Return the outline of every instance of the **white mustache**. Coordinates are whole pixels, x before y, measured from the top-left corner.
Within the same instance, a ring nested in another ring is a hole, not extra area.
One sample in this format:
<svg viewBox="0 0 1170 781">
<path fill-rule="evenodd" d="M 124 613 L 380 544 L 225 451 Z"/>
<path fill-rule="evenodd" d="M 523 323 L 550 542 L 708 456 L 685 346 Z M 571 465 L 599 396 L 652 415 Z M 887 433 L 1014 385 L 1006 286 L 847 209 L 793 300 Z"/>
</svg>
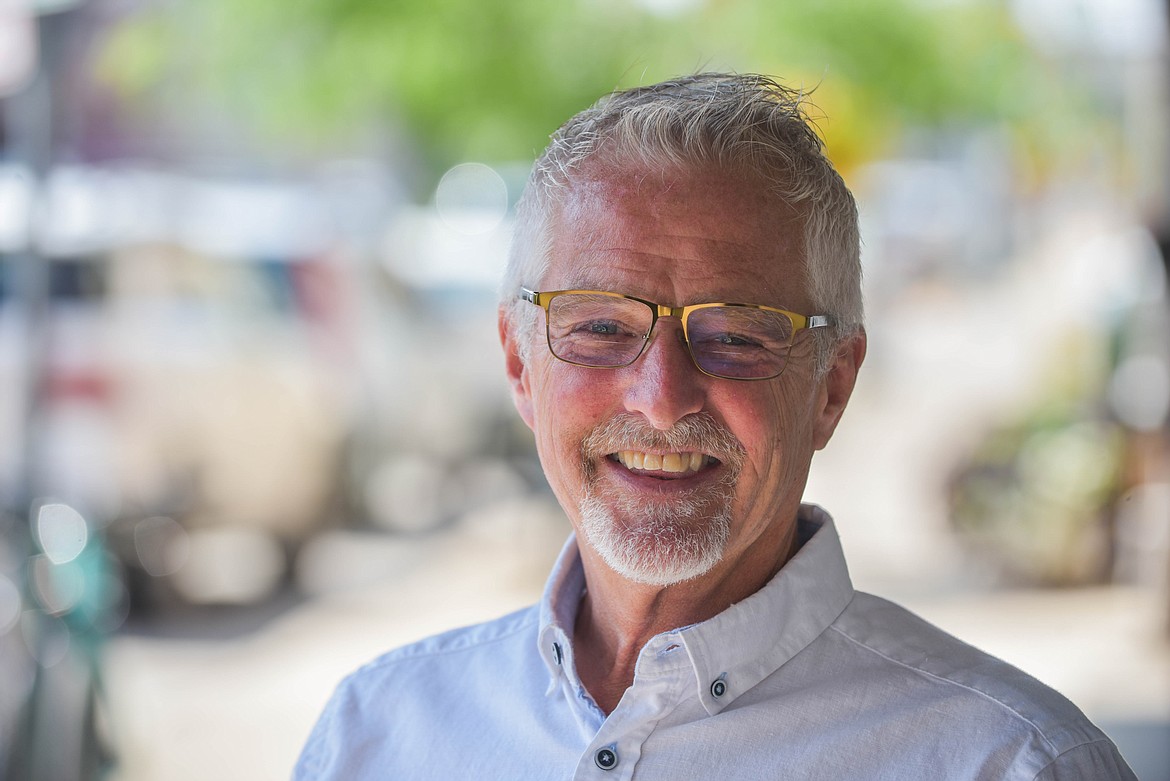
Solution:
<svg viewBox="0 0 1170 781">
<path fill-rule="evenodd" d="M 668 430 L 661 430 L 648 425 L 642 417 L 631 413 L 620 413 L 591 431 L 582 443 L 582 453 L 587 462 L 623 450 L 685 452 L 700 452 L 716 458 L 737 473 L 745 457 L 745 450 L 739 440 L 708 413 L 701 412 L 684 417 Z"/>
</svg>

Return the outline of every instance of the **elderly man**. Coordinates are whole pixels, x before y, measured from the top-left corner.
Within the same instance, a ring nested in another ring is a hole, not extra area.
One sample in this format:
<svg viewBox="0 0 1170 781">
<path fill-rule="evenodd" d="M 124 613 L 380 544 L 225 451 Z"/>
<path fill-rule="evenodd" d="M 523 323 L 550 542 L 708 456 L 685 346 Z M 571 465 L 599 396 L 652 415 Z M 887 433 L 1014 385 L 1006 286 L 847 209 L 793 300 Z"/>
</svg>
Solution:
<svg viewBox="0 0 1170 781">
<path fill-rule="evenodd" d="M 614 94 L 567 122 L 537 162 L 522 202 L 498 323 L 515 405 L 533 433 L 547 480 L 574 527 L 539 605 L 482 625 L 456 630 L 389 653 L 346 679 L 328 705 L 297 764 L 298 779 L 689 779 L 1129 779 L 1134 778 L 1110 740 L 1059 694 L 883 600 L 853 591 L 833 522 L 821 508 L 800 504 L 812 455 L 827 444 L 847 404 L 865 354 L 856 205 L 804 115 L 800 95 L 760 76 L 705 74 Z"/>
</svg>

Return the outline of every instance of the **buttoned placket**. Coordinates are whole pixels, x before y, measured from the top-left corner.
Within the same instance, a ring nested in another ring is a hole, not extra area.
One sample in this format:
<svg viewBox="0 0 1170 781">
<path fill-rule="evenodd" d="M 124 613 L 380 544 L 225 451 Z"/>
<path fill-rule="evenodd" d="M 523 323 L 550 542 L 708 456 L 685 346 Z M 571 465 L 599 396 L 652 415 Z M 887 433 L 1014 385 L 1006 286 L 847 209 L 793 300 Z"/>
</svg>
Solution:
<svg viewBox="0 0 1170 781">
<path fill-rule="evenodd" d="M 599 729 L 582 754 L 573 778 L 578 780 L 613 781 L 632 778 L 644 745 L 662 718 L 672 711 L 681 700 L 693 692 L 695 675 L 682 645 L 671 633 L 654 638 L 643 650 L 637 663 L 634 682 L 614 710 L 600 725 Z"/>
<path fill-rule="evenodd" d="M 700 703 L 708 715 L 715 715 L 730 705 L 738 694 L 744 682 L 742 671 L 732 671 L 718 666 L 729 661 L 724 654 L 712 652 L 707 643 L 702 640 L 702 634 L 695 632 L 681 635 L 697 679 L 697 692 Z M 759 679 L 747 681 L 749 687 Z"/>
</svg>

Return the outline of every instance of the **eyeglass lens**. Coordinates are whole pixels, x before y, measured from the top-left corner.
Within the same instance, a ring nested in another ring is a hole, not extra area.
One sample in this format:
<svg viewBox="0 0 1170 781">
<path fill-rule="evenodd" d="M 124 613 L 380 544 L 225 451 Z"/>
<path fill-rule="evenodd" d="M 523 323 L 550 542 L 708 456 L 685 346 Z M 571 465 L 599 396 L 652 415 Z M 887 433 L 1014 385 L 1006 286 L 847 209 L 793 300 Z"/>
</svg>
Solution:
<svg viewBox="0 0 1170 781">
<path fill-rule="evenodd" d="M 759 379 L 779 375 L 787 360 L 794 332 L 792 321 L 782 313 L 740 306 L 712 306 L 691 310 L 686 321 L 687 339 L 694 362 L 706 373 L 733 379 Z M 594 367 L 616 367 L 628 365 L 639 356 L 654 321 L 654 311 L 648 306 L 632 299 L 584 293 L 574 293 L 555 296 L 548 306 L 548 342 L 554 356 L 567 362 Z"/>
</svg>

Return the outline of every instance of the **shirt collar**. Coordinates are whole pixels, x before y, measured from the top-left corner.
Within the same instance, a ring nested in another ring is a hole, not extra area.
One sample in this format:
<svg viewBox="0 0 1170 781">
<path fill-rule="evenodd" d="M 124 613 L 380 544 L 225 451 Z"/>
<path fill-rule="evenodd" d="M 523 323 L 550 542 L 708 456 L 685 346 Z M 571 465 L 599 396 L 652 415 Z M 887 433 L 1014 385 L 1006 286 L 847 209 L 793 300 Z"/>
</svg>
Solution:
<svg viewBox="0 0 1170 781">
<path fill-rule="evenodd" d="M 557 678 L 565 669 L 571 647 L 570 642 L 578 608 L 585 591 L 585 581 L 584 572 L 574 535 L 570 534 L 559 555 L 547 581 L 539 608 L 540 616 L 539 651 L 550 674 L 549 694 L 555 689 Z M 574 669 L 570 663 L 568 669 Z"/>
<path fill-rule="evenodd" d="M 803 504 L 798 512 L 798 551 L 761 590 L 706 621 L 664 634 L 685 647 L 697 681 L 699 697 L 707 713 L 715 714 L 776 670 L 813 641 L 839 616 L 853 597 L 853 589 L 836 529 L 830 515 L 817 505 Z M 552 687 L 569 662 L 570 640 L 585 581 L 575 537 L 569 537 L 548 579 L 540 607 L 540 652 L 549 670 Z M 651 641 L 647 648 L 663 645 L 667 638 L 659 635 L 660 642 Z"/>
<path fill-rule="evenodd" d="M 707 621 L 682 629 L 679 633 L 695 670 L 700 699 L 708 713 L 717 713 L 740 695 L 754 687 L 811 643 L 833 623 L 848 605 L 854 594 L 837 531 L 830 515 L 818 506 L 807 504 L 801 506 L 798 516 L 798 551 L 762 589 Z M 723 680 L 723 695 L 715 696 L 713 690 L 715 680 Z"/>
</svg>

